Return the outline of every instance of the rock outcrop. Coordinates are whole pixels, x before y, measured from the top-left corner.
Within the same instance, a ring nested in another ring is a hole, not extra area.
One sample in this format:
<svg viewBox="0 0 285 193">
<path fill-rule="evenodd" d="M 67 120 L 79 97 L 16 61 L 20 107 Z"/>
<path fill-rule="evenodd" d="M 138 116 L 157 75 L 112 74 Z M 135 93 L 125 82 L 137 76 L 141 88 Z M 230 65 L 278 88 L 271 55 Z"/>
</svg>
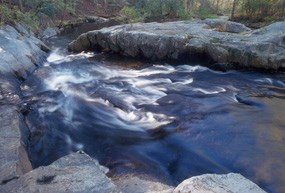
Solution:
<svg viewBox="0 0 285 193">
<path fill-rule="evenodd" d="M 213 63 L 217 63 L 224 66 L 231 67 L 249 67 L 262 69 L 279 70 L 285 68 L 285 22 L 278 22 L 263 28 L 256 30 L 251 30 L 243 25 L 238 23 L 214 19 L 208 19 L 206 20 L 198 20 L 162 23 L 142 23 L 123 25 L 88 32 L 79 36 L 78 39 L 70 43 L 68 47 L 70 51 L 78 52 L 100 49 L 108 49 L 116 53 L 120 53 L 132 57 L 143 57 L 154 60 L 187 58 L 190 61 L 197 58 L 206 58 Z"/>
<path fill-rule="evenodd" d="M 230 173 L 226 175 L 207 174 L 199 176 L 193 177 L 184 181 L 176 187 L 173 193 L 265 193 L 265 191 L 264 191 L 255 184 L 239 174 Z"/>
<path fill-rule="evenodd" d="M 61 158 L 50 165 L 45 167 L 40 167 L 20 177 L 20 178 L 7 183 L 4 185 L 0 186 L 0 192 L 8 192 L 12 193 L 25 192 L 33 193 L 40 192 L 49 192 L 90 193 L 94 192 L 107 193 L 116 193 L 120 191 L 111 181 L 100 168 L 97 162 L 87 155 L 83 153 L 74 153 L 67 156 Z"/>
<path fill-rule="evenodd" d="M 28 157 L 28 154 L 25 147 L 27 143 L 29 132 L 28 128 L 26 126 L 23 115 L 19 111 L 18 106 L 20 102 L 21 95 L 20 86 L 20 81 L 26 78 L 28 74 L 32 72 L 36 67 L 42 63 L 46 56 L 46 53 L 49 49 L 39 40 L 23 25 L 19 24 L 13 27 L 7 25 L 0 28 L 0 153 L 0 185 L 7 183 L 10 181 L 18 178 L 25 173 L 33 169 Z"/>
<path fill-rule="evenodd" d="M 14 27 L 8 25 L 0 27 L 0 73 L 11 74 L 16 77 L 22 79 L 26 79 L 27 75 L 36 69 L 36 67 L 40 65 L 46 57 L 46 52 L 50 50 L 48 48 L 45 44 L 35 37 L 33 33 L 27 30 L 23 25 L 19 24 Z"/>
<path fill-rule="evenodd" d="M 25 124 L 23 117 L 19 111 L 17 105 L 19 104 L 21 95 L 19 87 L 19 82 L 13 77 L 5 75 L 0 75 L 0 127 L 0 172 L 0 185 L 8 182 L 31 170 L 32 168 L 30 161 L 29 161 L 25 146 L 27 144 L 28 130 Z"/>
</svg>

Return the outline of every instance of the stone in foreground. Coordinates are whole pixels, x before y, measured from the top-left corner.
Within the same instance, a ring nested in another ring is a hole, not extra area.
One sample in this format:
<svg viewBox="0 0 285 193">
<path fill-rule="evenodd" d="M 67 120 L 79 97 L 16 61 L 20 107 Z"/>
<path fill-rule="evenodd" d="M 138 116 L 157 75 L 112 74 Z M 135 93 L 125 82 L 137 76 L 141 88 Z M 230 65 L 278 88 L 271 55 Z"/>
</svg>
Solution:
<svg viewBox="0 0 285 193">
<path fill-rule="evenodd" d="M 265 191 L 264 191 L 255 184 L 241 175 L 239 174 L 230 173 L 226 175 L 209 174 L 193 177 L 182 182 L 174 191 L 174 193 L 265 193 Z"/>
<path fill-rule="evenodd" d="M 163 183 L 158 180 L 153 179 L 152 180 L 150 176 L 149 179 L 145 177 L 139 176 L 133 175 L 135 176 L 129 175 L 131 176 L 125 175 L 126 176 L 121 176 L 117 179 L 113 179 L 114 183 L 125 193 L 169 193 L 173 192 L 174 187 L 171 186 Z"/>
<path fill-rule="evenodd" d="M 8 182 L 33 169 L 29 160 L 27 152 L 25 147 L 27 143 L 28 129 L 25 124 L 24 118 L 20 113 L 17 106 L 20 102 L 20 93 L 19 82 L 13 77 L 9 76 L 5 76 L 0 74 L 0 137 L 0 185 Z"/>
<path fill-rule="evenodd" d="M 133 57 L 142 57 L 154 60 L 171 59 L 183 59 L 187 58 L 190 62 L 195 59 L 205 58 L 212 63 L 217 63 L 227 68 L 237 68 L 237 67 L 279 70 L 285 69 L 285 22 L 278 22 L 257 30 L 251 30 L 243 25 L 238 23 L 214 19 L 208 19 L 206 20 L 199 20 L 159 23 L 140 23 L 128 25 L 121 25 L 88 32 L 78 37 L 79 38 L 69 44 L 69 50 L 77 52 L 95 50 L 99 49 L 108 50 L 128 56 Z"/>
<path fill-rule="evenodd" d="M 86 154 L 82 153 L 74 153 L 60 159 L 56 161 L 52 164 L 48 166 L 44 167 L 40 167 L 22 176 L 18 179 L 10 182 L 4 185 L 0 186 L 0 192 L 7 192 L 11 193 L 22 192 L 36 193 L 37 192 L 58 192 L 81 193 L 108 193 L 112 192 L 113 193 L 120 192 L 118 189 L 105 174 L 96 161 L 94 160 Z"/>
</svg>

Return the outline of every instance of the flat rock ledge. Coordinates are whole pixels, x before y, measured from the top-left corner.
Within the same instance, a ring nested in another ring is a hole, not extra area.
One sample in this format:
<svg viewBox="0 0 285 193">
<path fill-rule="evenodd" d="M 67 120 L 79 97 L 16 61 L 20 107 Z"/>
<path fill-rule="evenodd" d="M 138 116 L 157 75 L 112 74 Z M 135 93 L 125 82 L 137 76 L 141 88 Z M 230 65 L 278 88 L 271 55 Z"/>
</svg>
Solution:
<svg viewBox="0 0 285 193">
<path fill-rule="evenodd" d="M 0 186 L 0 192 L 5 192 L 16 193 L 20 192 L 39 193 L 37 192 L 45 193 L 52 192 L 57 193 L 61 193 L 65 192 L 74 193 L 115 193 L 120 192 L 118 188 L 112 183 L 110 179 L 105 176 L 104 170 L 99 166 L 99 164 L 86 154 L 77 152 L 61 158 L 50 165 L 45 167 L 40 167 L 25 174 L 18 179 L 9 182 L 4 185 Z"/>
<path fill-rule="evenodd" d="M 173 193 L 265 193 L 265 191 L 263 190 L 255 184 L 244 177 L 242 175 L 233 173 L 229 173 L 229 174 L 222 175 L 212 174 L 207 174 L 199 176 L 193 177 L 184 181 L 179 185 L 175 189 Z"/>
<path fill-rule="evenodd" d="M 257 30 L 252 30 L 239 23 L 215 19 L 208 19 L 204 20 L 197 20 L 161 23 L 141 23 L 121 25 L 88 32 L 81 35 L 74 41 L 69 44 L 68 49 L 71 51 L 77 52 L 97 50 L 108 50 L 128 56 L 135 57 L 142 57 L 154 60 L 173 59 L 178 60 L 186 58 L 190 61 L 199 58 L 206 58 L 213 63 L 217 63 L 226 67 L 233 68 L 254 68 L 274 70 L 280 70 L 285 68 L 285 22 L 278 22 Z"/>
</svg>

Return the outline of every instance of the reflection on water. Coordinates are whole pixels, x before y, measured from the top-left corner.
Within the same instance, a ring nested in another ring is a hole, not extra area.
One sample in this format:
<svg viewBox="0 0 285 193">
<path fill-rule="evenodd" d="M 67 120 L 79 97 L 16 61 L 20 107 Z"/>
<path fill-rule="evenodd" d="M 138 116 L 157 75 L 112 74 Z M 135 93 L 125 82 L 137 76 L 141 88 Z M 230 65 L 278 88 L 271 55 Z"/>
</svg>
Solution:
<svg viewBox="0 0 285 193">
<path fill-rule="evenodd" d="M 107 58 L 99 54 L 89 53 L 84 53 L 73 55 L 67 55 L 56 49 L 50 56 L 47 63 L 35 72 L 22 86 L 24 97 L 21 110 L 26 117 L 26 121 L 31 131 L 29 149 L 30 156 L 34 167 L 49 164 L 60 157 L 74 151 L 83 150 L 100 161 L 100 163 L 110 168 L 109 174 L 113 177 L 128 173 L 151 176 L 167 184 L 176 184 L 191 176 L 207 173 L 217 173 L 238 172 L 249 178 L 265 189 L 270 192 L 285 192 L 285 177 L 283 173 L 285 169 L 285 123 L 284 119 L 285 99 L 285 74 L 261 74 L 249 71 L 245 72 L 230 71 L 226 72 L 217 72 L 201 66 L 157 64 L 150 64 L 126 60 Z M 127 64 L 132 67 L 125 67 L 121 64 Z"/>
</svg>

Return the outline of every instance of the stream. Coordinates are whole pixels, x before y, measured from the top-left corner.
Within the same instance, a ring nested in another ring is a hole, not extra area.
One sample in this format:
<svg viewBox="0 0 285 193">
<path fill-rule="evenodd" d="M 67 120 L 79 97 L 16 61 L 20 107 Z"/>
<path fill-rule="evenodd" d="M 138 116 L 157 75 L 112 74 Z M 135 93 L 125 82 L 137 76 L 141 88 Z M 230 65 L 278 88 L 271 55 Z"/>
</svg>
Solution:
<svg viewBox="0 0 285 193">
<path fill-rule="evenodd" d="M 119 56 L 96 53 L 87 53 L 73 54 L 66 51 L 67 42 L 71 41 L 74 36 L 64 36 L 51 39 L 50 44 L 53 49 L 44 65 L 36 70 L 21 86 L 23 97 L 21 108 L 31 132 L 29 139 L 28 151 L 33 167 L 48 165 L 57 159 L 70 153 L 82 150 L 110 169 L 108 175 L 113 178 L 126 174 L 149 176 L 170 185 L 176 185 L 185 179 L 193 176 L 208 173 L 226 173 L 233 172 L 240 173 L 254 182 L 268 192 L 285 192 L 285 110 L 285 73 L 268 74 L 248 70 L 238 71 L 215 71 L 198 64 L 185 64 L 150 62 L 125 58 Z"/>
</svg>

